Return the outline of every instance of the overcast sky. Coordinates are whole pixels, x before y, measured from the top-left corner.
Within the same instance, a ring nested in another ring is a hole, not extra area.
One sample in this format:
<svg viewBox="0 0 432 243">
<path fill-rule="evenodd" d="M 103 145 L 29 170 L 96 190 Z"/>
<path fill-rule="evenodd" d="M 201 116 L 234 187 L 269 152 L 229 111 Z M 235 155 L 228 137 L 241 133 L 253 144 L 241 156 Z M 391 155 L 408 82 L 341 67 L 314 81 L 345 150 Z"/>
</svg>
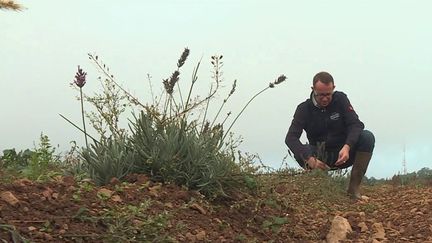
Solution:
<svg viewBox="0 0 432 243">
<path fill-rule="evenodd" d="M 145 1 L 141 0 L 115 1 L 103 0 L 45 1 L 20 1 L 27 9 L 21 12 L 0 11 L 0 89 L 1 93 L 0 150 L 8 148 L 24 149 L 33 147 L 41 132 L 49 136 L 53 144 L 60 144 L 59 152 L 68 150 L 70 140 L 84 146 L 83 135 L 58 116 L 60 112 L 80 125 L 80 104 L 75 98 L 78 92 L 69 86 L 79 64 L 88 74 L 85 90 L 90 93 L 99 89 L 98 71 L 88 58 L 87 53 L 98 54 L 121 83 L 144 101 L 151 101 L 146 75 L 151 74 L 155 91 L 160 91 L 162 79 L 170 76 L 184 47 L 190 48 L 191 54 L 182 72 L 180 82 L 185 90 L 189 86 L 192 69 L 202 57 L 203 63 L 199 72 L 199 92 L 204 96 L 211 81 L 210 56 L 217 54 L 224 55 L 223 77 L 225 88 L 221 94 L 229 92 L 232 81 L 237 78 L 237 90 L 226 110 L 237 114 L 249 98 L 282 73 L 289 78 L 277 88 L 269 90 L 254 100 L 233 128 L 234 132 L 243 137 L 242 151 L 259 154 L 265 164 L 278 168 L 287 150 L 284 139 L 297 105 L 309 96 L 312 76 L 323 69 L 333 75 L 337 90 L 346 92 L 364 125 L 376 135 L 376 148 L 367 176 L 390 177 L 402 170 L 403 148 L 405 144 L 408 173 L 432 165 L 432 148 L 430 123 L 432 125 L 432 28 L 431 1 L 386 0 L 378 1 L 311 1 L 195 0 Z"/>
</svg>

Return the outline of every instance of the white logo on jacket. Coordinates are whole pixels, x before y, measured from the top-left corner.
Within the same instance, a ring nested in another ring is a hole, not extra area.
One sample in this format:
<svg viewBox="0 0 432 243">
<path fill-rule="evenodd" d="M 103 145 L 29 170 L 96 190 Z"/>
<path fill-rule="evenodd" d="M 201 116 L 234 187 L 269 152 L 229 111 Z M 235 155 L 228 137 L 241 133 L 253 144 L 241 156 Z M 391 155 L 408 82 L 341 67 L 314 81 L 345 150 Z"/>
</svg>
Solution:
<svg viewBox="0 0 432 243">
<path fill-rule="evenodd" d="M 331 120 L 338 120 L 340 117 L 340 113 L 336 112 L 335 112 L 331 114 L 330 117 Z"/>
</svg>

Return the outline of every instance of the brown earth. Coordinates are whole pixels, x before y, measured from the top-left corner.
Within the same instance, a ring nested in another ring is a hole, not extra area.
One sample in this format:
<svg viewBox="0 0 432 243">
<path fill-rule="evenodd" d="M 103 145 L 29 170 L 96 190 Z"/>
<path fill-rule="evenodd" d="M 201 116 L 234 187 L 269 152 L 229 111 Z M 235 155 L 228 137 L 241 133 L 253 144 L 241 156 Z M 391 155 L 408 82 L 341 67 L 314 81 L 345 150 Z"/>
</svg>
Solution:
<svg viewBox="0 0 432 243">
<path fill-rule="evenodd" d="M 173 185 L 164 185 L 152 182 L 142 175 L 130 175 L 126 184 L 114 179 L 111 184 L 105 187 L 96 187 L 90 182 L 83 181 L 77 182 L 71 177 L 58 177 L 49 182 L 39 183 L 24 179 L 16 180 L 12 183 L 0 184 L 0 238 L 5 242 L 21 242 L 24 238 L 33 242 L 281 242 L 324 242 L 334 216 L 339 215 L 347 218 L 353 230 L 344 242 L 432 242 L 432 187 L 424 187 L 382 185 L 376 186 L 365 186 L 363 192 L 370 198 L 362 201 L 352 201 L 331 187 L 325 179 L 297 176 L 292 176 L 262 179 L 265 186 L 253 194 L 237 193 L 232 199 L 207 202 L 200 193 L 192 191 Z M 381 223 L 386 235 L 378 237 L 375 231 L 375 223 Z"/>
</svg>

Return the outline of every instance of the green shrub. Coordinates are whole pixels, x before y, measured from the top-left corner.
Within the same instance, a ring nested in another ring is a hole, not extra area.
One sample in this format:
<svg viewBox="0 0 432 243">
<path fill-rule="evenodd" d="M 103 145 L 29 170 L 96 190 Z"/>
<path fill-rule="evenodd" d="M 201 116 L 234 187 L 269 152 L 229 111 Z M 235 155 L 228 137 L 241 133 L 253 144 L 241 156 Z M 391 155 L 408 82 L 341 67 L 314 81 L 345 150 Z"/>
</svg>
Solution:
<svg viewBox="0 0 432 243">
<path fill-rule="evenodd" d="M 41 134 L 39 144 L 32 150 L 28 149 L 21 151 L 17 153 L 15 149 L 7 149 L 3 151 L 3 155 L 0 159 L 2 162 L 2 167 L 10 171 L 14 171 L 21 175 L 30 179 L 37 179 L 39 180 L 48 178 L 60 173 L 61 166 L 60 161 L 60 156 L 55 154 L 55 148 L 51 144 L 49 139 L 47 135 Z"/>
<path fill-rule="evenodd" d="M 238 170 L 233 158 L 222 148 L 222 130 L 217 127 L 210 131 L 199 132 L 195 123 L 189 123 L 183 118 L 164 124 L 158 124 L 145 113 L 143 111 L 133 124 L 131 128 L 133 133 L 132 138 L 132 144 L 140 156 L 141 160 L 137 167 L 138 172 L 152 175 L 153 179 L 171 182 L 201 191 L 206 195 L 224 194 L 224 187 L 234 182 L 233 173 Z"/>
<path fill-rule="evenodd" d="M 40 139 L 39 145 L 35 147 L 29 162 L 28 166 L 23 169 L 23 175 L 31 179 L 44 180 L 61 173 L 60 170 L 61 166 L 60 161 L 60 156 L 55 154 L 55 148 L 51 144 L 49 139 L 47 135 L 41 134 Z"/>
<path fill-rule="evenodd" d="M 3 168 L 14 168 L 19 170 L 24 168 L 28 165 L 30 160 L 35 152 L 28 149 L 21 151 L 17 153 L 14 147 L 11 149 L 7 149 L 3 150 L 3 155 L 0 159 L 3 163 L 1 164 Z"/>
<path fill-rule="evenodd" d="M 88 164 L 89 174 L 98 185 L 102 185 L 106 184 L 114 177 L 121 179 L 126 175 L 132 172 L 132 169 L 137 159 L 137 155 L 126 137 L 122 136 L 123 137 L 111 138 L 106 138 L 97 143 L 93 144 L 91 149 L 83 149 L 82 155 Z"/>
</svg>

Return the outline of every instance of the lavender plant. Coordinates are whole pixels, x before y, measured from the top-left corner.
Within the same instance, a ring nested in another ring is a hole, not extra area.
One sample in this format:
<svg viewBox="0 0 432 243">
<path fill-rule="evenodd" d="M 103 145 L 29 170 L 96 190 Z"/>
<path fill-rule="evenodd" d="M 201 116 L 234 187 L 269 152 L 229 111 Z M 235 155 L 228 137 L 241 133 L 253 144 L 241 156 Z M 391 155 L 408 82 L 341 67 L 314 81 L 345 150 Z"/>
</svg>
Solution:
<svg viewBox="0 0 432 243">
<path fill-rule="evenodd" d="M 90 175 L 97 184 L 102 185 L 107 184 L 113 177 L 121 179 L 128 174 L 133 172 L 133 168 L 137 160 L 136 152 L 131 145 L 129 140 L 125 135 L 120 137 L 112 137 L 103 139 L 98 143 L 92 145 L 92 149 L 85 149 L 81 152 L 83 157 L 88 164 L 89 172 Z"/>
<path fill-rule="evenodd" d="M 282 75 L 251 98 L 232 122 L 228 129 L 224 131 L 224 125 L 231 113 L 229 111 L 222 122 L 217 122 L 218 118 L 230 97 L 234 94 L 237 84 L 235 80 L 230 91 L 219 107 L 213 119 L 208 119 L 210 103 L 221 87 L 222 75 L 222 55 L 215 55 L 210 58 L 213 66 L 213 82 L 210 86 L 208 94 L 202 98 L 198 95 L 194 96 L 194 88 L 198 78 L 197 72 L 200 67 L 201 61 L 195 66 L 192 74 L 192 78 L 185 100 L 182 94 L 180 84 L 182 69 L 190 53 L 189 49 L 185 48 L 177 62 L 177 66 L 168 79 L 162 79 L 163 93 L 154 97 L 152 89 L 152 103 L 141 102 L 117 82 L 107 66 L 101 62 L 97 55 L 88 55 L 106 77 L 104 85 L 103 94 L 97 99 L 83 98 L 95 107 L 99 116 L 93 116 L 92 124 L 107 125 L 113 132 L 113 136 L 105 136 L 102 129 L 96 129 L 99 133 L 100 137 L 99 141 L 83 151 L 82 155 L 90 167 L 91 175 L 98 183 L 106 183 L 112 176 L 120 179 L 128 173 L 144 173 L 159 181 L 176 183 L 200 191 L 205 195 L 213 197 L 222 195 L 227 196 L 229 190 L 237 187 L 245 181 L 241 174 L 250 173 L 250 168 L 246 170 L 239 167 L 246 165 L 244 161 L 240 164 L 236 162 L 236 150 L 240 140 L 233 137 L 229 132 L 234 124 L 252 100 L 265 91 L 283 82 L 286 78 Z M 141 110 L 130 122 L 128 132 L 115 132 L 120 130 L 118 124 L 120 115 L 126 109 L 103 109 L 107 107 L 118 107 L 125 99 L 131 107 Z M 202 109 L 205 113 L 200 118 L 195 115 Z M 249 185 L 251 177 L 247 177 Z"/>
<path fill-rule="evenodd" d="M 86 77 L 87 73 L 85 72 L 78 66 L 78 70 L 75 75 L 75 79 L 73 80 L 73 84 L 75 84 L 78 88 L 79 86 L 80 96 L 81 105 L 82 121 L 86 146 L 88 148 L 87 134 L 86 129 L 85 123 L 84 106 L 83 93 L 82 89 L 86 82 Z"/>
</svg>

